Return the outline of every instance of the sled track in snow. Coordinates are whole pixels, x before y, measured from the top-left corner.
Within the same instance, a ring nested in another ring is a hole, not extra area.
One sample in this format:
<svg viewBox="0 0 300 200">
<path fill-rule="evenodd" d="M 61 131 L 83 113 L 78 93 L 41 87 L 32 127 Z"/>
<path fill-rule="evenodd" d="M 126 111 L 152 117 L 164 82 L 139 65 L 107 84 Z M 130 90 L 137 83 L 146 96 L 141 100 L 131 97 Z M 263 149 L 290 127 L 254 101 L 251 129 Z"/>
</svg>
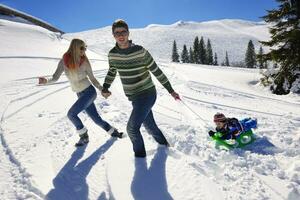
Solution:
<svg viewBox="0 0 300 200">
<path fill-rule="evenodd" d="M 199 85 L 200 87 L 203 86 L 211 88 L 214 88 L 220 90 L 227 91 L 231 94 L 233 94 L 244 97 L 251 99 L 252 99 L 255 97 L 259 99 L 264 99 L 275 102 L 283 103 L 287 105 L 291 105 L 300 106 L 300 103 L 291 102 L 274 98 L 268 97 L 263 96 L 249 93 L 239 91 L 222 87 L 220 86 L 216 86 L 209 84 L 204 83 L 200 82 L 190 81 L 187 83 L 187 87 L 192 90 L 197 92 L 201 92 L 200 91 L 192 87 L 192 84 Z"/>
<path fill-rule="evenodd" d="M 37 188 L 31 184 L 30 179 L 30 174 L 28 174 L 18 159 L 14 155 L 13 151 L 10 148 L 4 136 L 4 131 L 2 128 L 2 123 L 7 120 L 13 117 L 23 110 L 32 106 L 49 96 L 55 94 L 64 90 L 70 87 L 69 84 L 68 86 L 64 86 L 49 92 L 50 88 L 48 89 L 40 89 L 31 92 L 32 88 L 28 88 L 29 92 L 26 89 L 27 94 L 22 95 L 22 93 L 16 98 L 9 101 L 6 106 L 1 116 L 0 123 L 0 134 L 1 144 L 3 148 L 4 152 L 11 164 L 14 170 L 10 172 L 15 181 L 14 182 L 18 188 L 22 187 L 24 191 L 28 191 L 30 193 L 28 194 L 31 198 L 40 199 L 44 199 L 45 197 L 43 193 Z M 8 108 L 12 106 L 16 103 L 21 102 L 25 100 L 30 100 L 32 99 L 34 100 L 23 105 L 12 113 L 8 114 L 7 113 Z M 13 85 L 12 88 L 17 87 L 21 84 L 23 85 L 25 84 L 34 85 L 34 83 L 29 83 L 23 82 L 30 80 L 37 79 L 37 77 L 31 77 L 27 78 L 15 80 L 15 82 L 20 82 L 20 84 Z M 101 78 L 105 76 L 107 70 L 95 70 L 95 75 L 97 78 Z M 64 85 L 69 82 L 66 81 L 55 83 L 58 85 Z M 17 95 L 20 93 L 11 93 L 11 95 Z"/>
<path fill-rule="evenodd" d="M 15 183 L 17 183 L 25 190 L 30 192 L 28 193 L 33 193 L 33 196 L 31 197 L 38 197 L 39 199 L 43 199 L 44 197 L 43 193 L 37 188 L 32 185 L 29 179 L 31 177 L 30 176 L 22 166 L 21 164 L 16 158 L 13 154 L 12 151 L 6 141 L 3 134 L 2 124 L 4 120 L 4 114 L 10 104 L 8 103 L 1 117 L 0 124 L 0 134 L 1 144 L 6 155 L 8 159 L 11 163 L 13 168 L 17 170 L 18 175 L 16 175 L 16 172 L 11 172 L 12 175 L 15 180 L 14 184 Z"/>
<path fill-rule="evenodd" d="M 270 115 L 279 117 L 283 117 L 285 115 L 281 115 L 273 113 L 264 112 L 256 110 L 247 109 L 240 107 L 229 106 L 224 104 L 210 102 L 201 100 L 188 96 L 184 94 L 182 96 L 187 99 L 197 102 L 201 104 L 216 106 L 224 107 L 232 109 L 241 110 L 248 112 L 259 113 L 265 115 Z"/>
<path fill-rule="evenodd" d="M 280 198 L 284 200 L 287 199 L 283 196 L 281 195 L 283 194 L 279 194 L 281 193 L 275 190 L 277 189 L 275 189 L 271 186 L 265 181 L 261 178 L 259 176 L 256 172 L 252 172 L 255 177 L 259 179 L 263 184 L 264 182 L 264 186 L 265 185 L 276 195 Z"/>
<path fill-rule="evenodd" d="M 104 78 L 104 77 L 106 74 L 107 70 L 106 69 L 102 69 L 100 70 L 93 70 L 94 75 L 98 78 Z M 13 80 L 15 81 L 10 81 L 13 82 L 19 82 L 31 80 L 35 80 L 35 83 L 37 83 L 39 76 L 34 76 L 36 77 L 29 77 L 18 79 Z M 65 81 L 61 81 L 54 83 L 48 85 L 51 85 L 60 84 L 64 83 L 68 83 L 69 81 L 67 80 Z M 50 78 L 53 75 L 45 75 L 44 77 Z M 36 85 L 42 87 L 47 85 Z M 27 83 L 30 84 L 34 84 L 33 82 L 29 82 L 31 83 Z M 65 75 L 62 75 L 62 77 L 65 77 Z"/>
<path fill-rule="evenodd" d="M 0 59 L 36 59 L 49 60 L 53 60 L 58 61 L 62 58 L 56 57 L 51 57 L 35 56 L 0 56 Z M 102 59 L 88 59 L 91 61 L 106 61 L 108 60 Z"/>
<path fill-rule="evenodd" d="M 2 128 L 2 123 L 7 120 L 14 116 L 18 113 L 27 108 L 31 106 L 50 95 L 59 92 L 70 86 L 66 86 L 68 87 L 63 87 L 50 93 L 48 93 L 25 105 L 20 108 L 14 112 L 6 116 L 7 111 L 10 106 L 13 106 L 14 103 L 21 102 L 24 100 L 34 97 L 42 92 L 46 91 L 48 91 L 44 89 L 32 92 L 29 93 L 14 99 L 8 102 L 2 114 L 0 122 L 0 134 L 1 144 L 9 161 L 10 161 L 12 165 L 17 171 L 19 175 L 17 176 L 13 176 L 15 180 L 15 183 L 18 183 L 18 187 L 21 187 L 20 186 L 31 193 L 32 193 L 40 199 L 44 199 L 44 194 L 37 188 L 32 185 L 30 181 L 30 176 L 19 161 L 14 155 L 12 150 L 10 148 L 4 136 L 4 131 Z M 10 173 L 14 173 L 16 172 L 12 172 Z"/>
<path fill-rule="evenodd" d="M 67 89 L 65 88 L 69 88 L 69 86 L 64 86 L 66 87 L 63 87 L 52 92 L 44 95 L 33 101 L 32 102 L 25 105 L 14 112 L 6 116 L 5 115 L 5 120 L 6 120 L 12 117 L 21 111 L 35 104 L 36 103 L 37 103 L 49 96 L 57 93 L 61 91 Z M 19 101 L 25 98 L 21 98 L 20 100 L 13 100 L 13 102 L 11 102 L 11 103 Z"/>
<path fill-rule="evenodd" d="M 165 117 L 179 121 L 181 121 L 181 119 L 171 116 L 168 115 L 158 111 L 154 110 L 152 111 L 154 112 Z"/>
</svg>

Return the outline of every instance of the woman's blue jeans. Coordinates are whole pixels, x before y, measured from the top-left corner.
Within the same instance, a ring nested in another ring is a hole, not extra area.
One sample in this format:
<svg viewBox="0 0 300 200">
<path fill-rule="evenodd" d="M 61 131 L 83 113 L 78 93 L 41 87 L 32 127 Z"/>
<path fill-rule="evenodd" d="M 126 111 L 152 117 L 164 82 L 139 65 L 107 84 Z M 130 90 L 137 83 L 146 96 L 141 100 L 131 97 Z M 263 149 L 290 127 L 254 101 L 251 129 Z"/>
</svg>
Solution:
<svg viewBox="0 0 300 200">
<path fill-rule="evenodd" d="M 78 115 L 80 112 L 85 111 L 92 120 L 98 125 L 106 131 L 110 130 L 111 127 L 112 126 L 102 119 L 97 111 L 95 106 L 94 101 L 96 98 L 97 94 L 95 89 L 92 85 L 90 86 L 84 90 L 78 93 L 77 94 L 78 98 L 77 100 L 72 106 L 69 110 L 67 115 L 70 120 L 74 125 L 76 128 L 76 130 L 80 130 L 85 127 L 84 126 Z"/>
</svg>

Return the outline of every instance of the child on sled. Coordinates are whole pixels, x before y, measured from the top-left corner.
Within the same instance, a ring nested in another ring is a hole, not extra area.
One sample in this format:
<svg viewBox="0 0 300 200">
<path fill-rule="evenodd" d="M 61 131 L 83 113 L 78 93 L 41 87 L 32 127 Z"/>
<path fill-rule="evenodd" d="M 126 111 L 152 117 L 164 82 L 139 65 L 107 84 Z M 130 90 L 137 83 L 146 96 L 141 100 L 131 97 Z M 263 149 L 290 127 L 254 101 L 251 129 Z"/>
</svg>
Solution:
<svg viewBox="0 0 300 200">
<path fill-rule="evenodd" d="M 250 118 L 246 118 L 242 120 L 239 120 L 235 118 L 226 118 L 224 114 L 220 113 L 218 113 L 214 115 L 214 121 L 216 125 L 216 132 L 211 130 L 208 133 L 210 137 L 213 137 L 217 132 L 222 134 L 221 135 L 220 139 L 225 140 L 235 139 L 242 133 L 251 130 L 251 128 L 257 128 L 257 120 L 255 119 Z"/>
</svg>

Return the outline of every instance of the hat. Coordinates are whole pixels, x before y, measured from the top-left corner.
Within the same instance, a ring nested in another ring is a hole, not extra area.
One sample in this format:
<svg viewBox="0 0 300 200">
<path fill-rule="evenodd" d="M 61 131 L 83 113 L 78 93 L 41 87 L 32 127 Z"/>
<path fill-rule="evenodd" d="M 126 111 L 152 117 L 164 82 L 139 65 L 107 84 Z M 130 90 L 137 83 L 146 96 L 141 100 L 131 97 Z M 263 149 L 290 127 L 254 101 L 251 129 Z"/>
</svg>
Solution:
<svg viewBox="0 0 300 200">
<path fill-rule="evenodd" d="M 226 118 L 224 114 L 222 113 L 216 113 L 214 116 L 214 122 L 225 122 L 226 120 Z"/>
</svg>

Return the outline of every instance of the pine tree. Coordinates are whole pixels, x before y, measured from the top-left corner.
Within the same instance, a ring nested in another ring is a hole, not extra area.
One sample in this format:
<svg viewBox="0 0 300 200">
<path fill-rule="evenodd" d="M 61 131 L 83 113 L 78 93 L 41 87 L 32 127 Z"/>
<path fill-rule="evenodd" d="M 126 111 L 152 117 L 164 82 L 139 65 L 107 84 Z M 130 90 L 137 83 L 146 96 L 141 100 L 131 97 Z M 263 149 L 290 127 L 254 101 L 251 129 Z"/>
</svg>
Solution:
<svg viewBox="0 0 300 200">
<path fill-rule="evenodd" d="M 230 66 L 228 54 L 227 50 L 226 52 L 225 63 L 224 62 L 225 66 Z"/>
<path fill-rule="evenodd" d="M 189 63 L 194 63 L 194 54 L 192 49 L 190 46 L 189 53 Z"/>
<path fill-rule="evenodd" d="M 210 39 L 208 39 L 207 44 L 207 49 L 206 50 L 207 54 L 207 58 L 206 58 L 208 66 L 209 65 L 213 65 L 214 61 L 213 60 L 213 53 L 211 44 Z"/>
<path fill-rule="evenodd" d="M 194 58 L 193 61 L 194 59 L 194 63 L 199 64 L 200 64 L 200 59 L 199 40 L 198 36 L 196 36 L 195 40 L 194 38 L 193 53 Z"/>
<path fill-rule="evenodd" d="M 268 41 L 262 41 L 261 43 L 266 46 L 271 47 L 269 52 L 262 56 L 265 61 L 271 61 L 278 64 L 280 68 L 274 78 L 273 84 L 271 86 L 271 90 L 276 94 L 288 94 L 293 84 L 297 82 L 300 78 L 300 28 L 299 24 L 300 18 L 300 0 L 275 0 L 279 3 L 279 7 L 276 9 L 270 10 L 267 15 L 262 18 L 273 26 L 269 30 L 272 38 Z"/>
<path fill-rule="evenodd" d="M 173 43 L 172 56 L 172 62 L 179 62 L 179 56 L 177 48 L 177 47 L 175 39 Z"/>
<path fill-rule="evenodd" d="M 199 44 L 199 54 L 200 64 L 207 64 L 207 59 L 205 58 L 207 58 L 205 45 L 203 37 L 201 37 Z"/>
<path fill-rule="evenodd" d="M 217 66 L 218 64 L 218 60 L 217 53 L 215 51 L 214 58 L 213 65 Z"/>
<path fill-rule="evenodd" d="M 262 57 L 264 53 L 262 46 L 260 46 L 259 53 L 257 57 L 257 60 L 259 68 L 262 69 L 267 67 L 266 64 L 266 63 L 263 59 Z"/>
<path fill-rule="evenodd" d="M 187 48 L 185 44 L 184 43 L 183 49 L 181 55 L 181 61 L 184 63 L 188 63 L 189 61 L 189 57 Z"/>
<path fill-rule="evenodd" d="M 247 68 L 254 68 L 256 64 L 256 57 L 255 48 L 253 43 L 251 39 L 248 43 L 247 52 L 246 50 L 245 59 L 245 63 Z"/>
</svg>

